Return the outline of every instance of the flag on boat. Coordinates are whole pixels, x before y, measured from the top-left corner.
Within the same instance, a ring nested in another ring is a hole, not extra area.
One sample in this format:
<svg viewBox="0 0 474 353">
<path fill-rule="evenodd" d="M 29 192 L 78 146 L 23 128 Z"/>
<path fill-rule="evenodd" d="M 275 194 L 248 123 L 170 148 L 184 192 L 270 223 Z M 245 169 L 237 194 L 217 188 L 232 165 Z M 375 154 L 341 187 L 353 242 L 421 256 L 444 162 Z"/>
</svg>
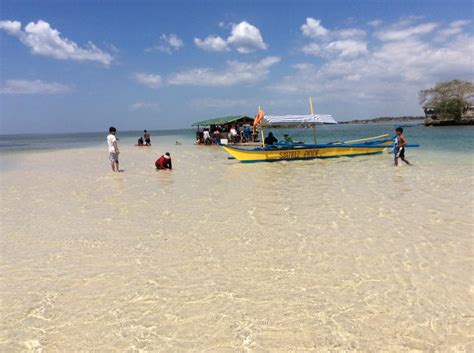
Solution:
<svg viewBox="0 0 474 353">
<path fill-rule="evenodd" d="M 256 114 L 253 125 L 256 126 L 262 123 L 261 122 L 261 121 L 264 116 L 264 111 L 261 109 L 258 110 L 260 111 Z"/>
<path fill-rule="evenodd" d="M 311 126 L 323 124 L 337 124 L 337 121 L 330 115 L 311 114 L 309 115 L 284 115 L 280 116 L 266 115 L 260 120 L 260 124 L 264 127 L 288 127 Z"/>
</svg>

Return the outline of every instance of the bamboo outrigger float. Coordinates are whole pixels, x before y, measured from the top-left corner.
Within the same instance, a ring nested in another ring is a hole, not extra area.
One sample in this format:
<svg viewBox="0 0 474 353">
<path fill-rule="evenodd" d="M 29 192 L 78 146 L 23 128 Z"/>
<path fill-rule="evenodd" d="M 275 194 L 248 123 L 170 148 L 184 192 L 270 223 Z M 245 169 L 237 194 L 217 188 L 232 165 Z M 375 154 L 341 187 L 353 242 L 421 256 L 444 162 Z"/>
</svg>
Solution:
<svg viewBox="0 0 474 353">
<path fill-rule="evenodd" d="M 253 124 L 260 127 L 262 134 L 262 147 L 250 149 L 226 146 L 224 148 L 231 156 L 240 161 L 248 163 L 253 162 L 271 162 L 285 160 L 305 160 L 319 158 L 354 157 L 358 156 L 371 155 L 383 153 L 387 148 L 393 145 L 393 139 L 389 138 L 388 134 L 372 137 L 342 142 L 341 141 L 325 144 L 317 144 L 316 137 L 316 126 L 323 124 L 338 124 L 331 115 L 323 115 L 313 114 L 312 102 L 310 97 L 310 108 L 311 114 L 307 115 L 297 115 L 275 116 L 264 115 L 263 111 L 259 107 L 259 111 Z M 272 145 L 265 145 L 263 137 L 265 127 L 272 128 L 307 128 L 309 127 L 313 129 L 313 144 L 295 143 L 280 142 Z"/>
</svg>

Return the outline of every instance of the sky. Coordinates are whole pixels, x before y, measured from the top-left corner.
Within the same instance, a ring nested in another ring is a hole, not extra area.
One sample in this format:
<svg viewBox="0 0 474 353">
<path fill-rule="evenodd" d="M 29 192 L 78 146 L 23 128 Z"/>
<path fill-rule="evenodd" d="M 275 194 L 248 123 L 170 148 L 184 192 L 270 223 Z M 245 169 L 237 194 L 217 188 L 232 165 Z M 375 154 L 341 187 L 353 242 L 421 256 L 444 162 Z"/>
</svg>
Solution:
<svg viewBox="0 0 474 353">
<path fill-rule="evenodd" d="M 227 115 L 254 115 L 260 105 L 267 114 L 309 114 L 308 97 L 312 95 L 315 113 L 330 114 L 340 121 L 381 116 L 423 115 L 417 93 L 439 81 L 455 79 L 473 80 L 474 33 L 473 2 L 460 0 L 324 1 L 281 0 L 271 1 L 189 1 L 94 0 L 71 1 L 23 1 L 1 0 L 0 5 L 0 134 L 80 132 L 105 131 L 112 125 L 121 130 L 152 130 L 189 128 L 192 122 Z"/>
</svg>

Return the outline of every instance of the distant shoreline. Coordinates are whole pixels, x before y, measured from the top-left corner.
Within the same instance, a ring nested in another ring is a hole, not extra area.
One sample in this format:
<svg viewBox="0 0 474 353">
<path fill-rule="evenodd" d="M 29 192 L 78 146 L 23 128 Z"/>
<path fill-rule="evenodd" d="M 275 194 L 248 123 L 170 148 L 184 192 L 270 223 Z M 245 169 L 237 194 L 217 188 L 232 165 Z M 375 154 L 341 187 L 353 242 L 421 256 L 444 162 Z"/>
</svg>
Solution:
<svg viewBox="0 0 474 353">
<path fill-rule="evenodd" d="M 358 119 L 347 121 L 340 121 L 337 123 L 342 124 L 373 124 L 401 122 L 418 123 L 423 123 L 425 118 L 422 116 L 404 116 L 400 117 L 379 117 L 367 119 Z"/>
</svg>

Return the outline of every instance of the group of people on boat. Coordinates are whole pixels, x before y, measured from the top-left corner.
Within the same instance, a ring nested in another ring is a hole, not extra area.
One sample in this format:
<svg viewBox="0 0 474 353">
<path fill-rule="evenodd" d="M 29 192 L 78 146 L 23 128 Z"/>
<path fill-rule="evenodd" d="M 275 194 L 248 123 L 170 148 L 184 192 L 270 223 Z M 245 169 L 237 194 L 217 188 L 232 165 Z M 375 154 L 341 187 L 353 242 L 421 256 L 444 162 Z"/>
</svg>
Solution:
<svg viewBox="0 0 474 353">
<path fill-rule="evenodd" d="M 119 168 L 119 156 L 120 152 L 118 144 L 118 139 L 116 136 L 117 130 L 114 126 L 109 128 L 109 133 L 107 137 L 108 150 L 109 154 L 109 160 L 111 163 L 111 167 L 114 172 L 123 172 Z M 172 169 L 172 162 L 170 153 L 166 152 L 158 158 L 155 162 L 155 166 L 157 170 L 161 170 Z M 145 129 L 143 138 L 140 136 L 139 143 L 141 138 L 143 146 L 143 140 L 144 139 L 147 146 L 151 146 L 150 134 Z M 178 141 L 176 144 L 180 144 Z"/>
<path fill-rule="evenodd" d="M 277 143 L 279 142 L 277 138 L 274 136 L 272 132 L 269 132 L 268 136 L 264 139 L 264 144 L 268 146 L 268 145 L 272 145 Z M 295 141 L 290 135 L 286 134 L 284 134 L 284 138 L 283 142 L 289 144 L 302 144 L 305 142 L 301 141 Z"/>
<path fill-rule="evenodd" d="M 248 126 L 244 126 L 239 129 L 239 127 L 235 125 L 232 125 L 227 132 L 218 126 L 211 127 L 211 129 L 205 128 L 202 132 L 198 132 L 197 135 L 196 144 L 213 145 L 211 144 L 220 145 L 221 143 L 221 139 L 227 139 L 228 142 L 233 143 L 246 143 L 255 139 L 251 138 L 257 134 L 252 134 L 251 128 Z"/>
</svg>

